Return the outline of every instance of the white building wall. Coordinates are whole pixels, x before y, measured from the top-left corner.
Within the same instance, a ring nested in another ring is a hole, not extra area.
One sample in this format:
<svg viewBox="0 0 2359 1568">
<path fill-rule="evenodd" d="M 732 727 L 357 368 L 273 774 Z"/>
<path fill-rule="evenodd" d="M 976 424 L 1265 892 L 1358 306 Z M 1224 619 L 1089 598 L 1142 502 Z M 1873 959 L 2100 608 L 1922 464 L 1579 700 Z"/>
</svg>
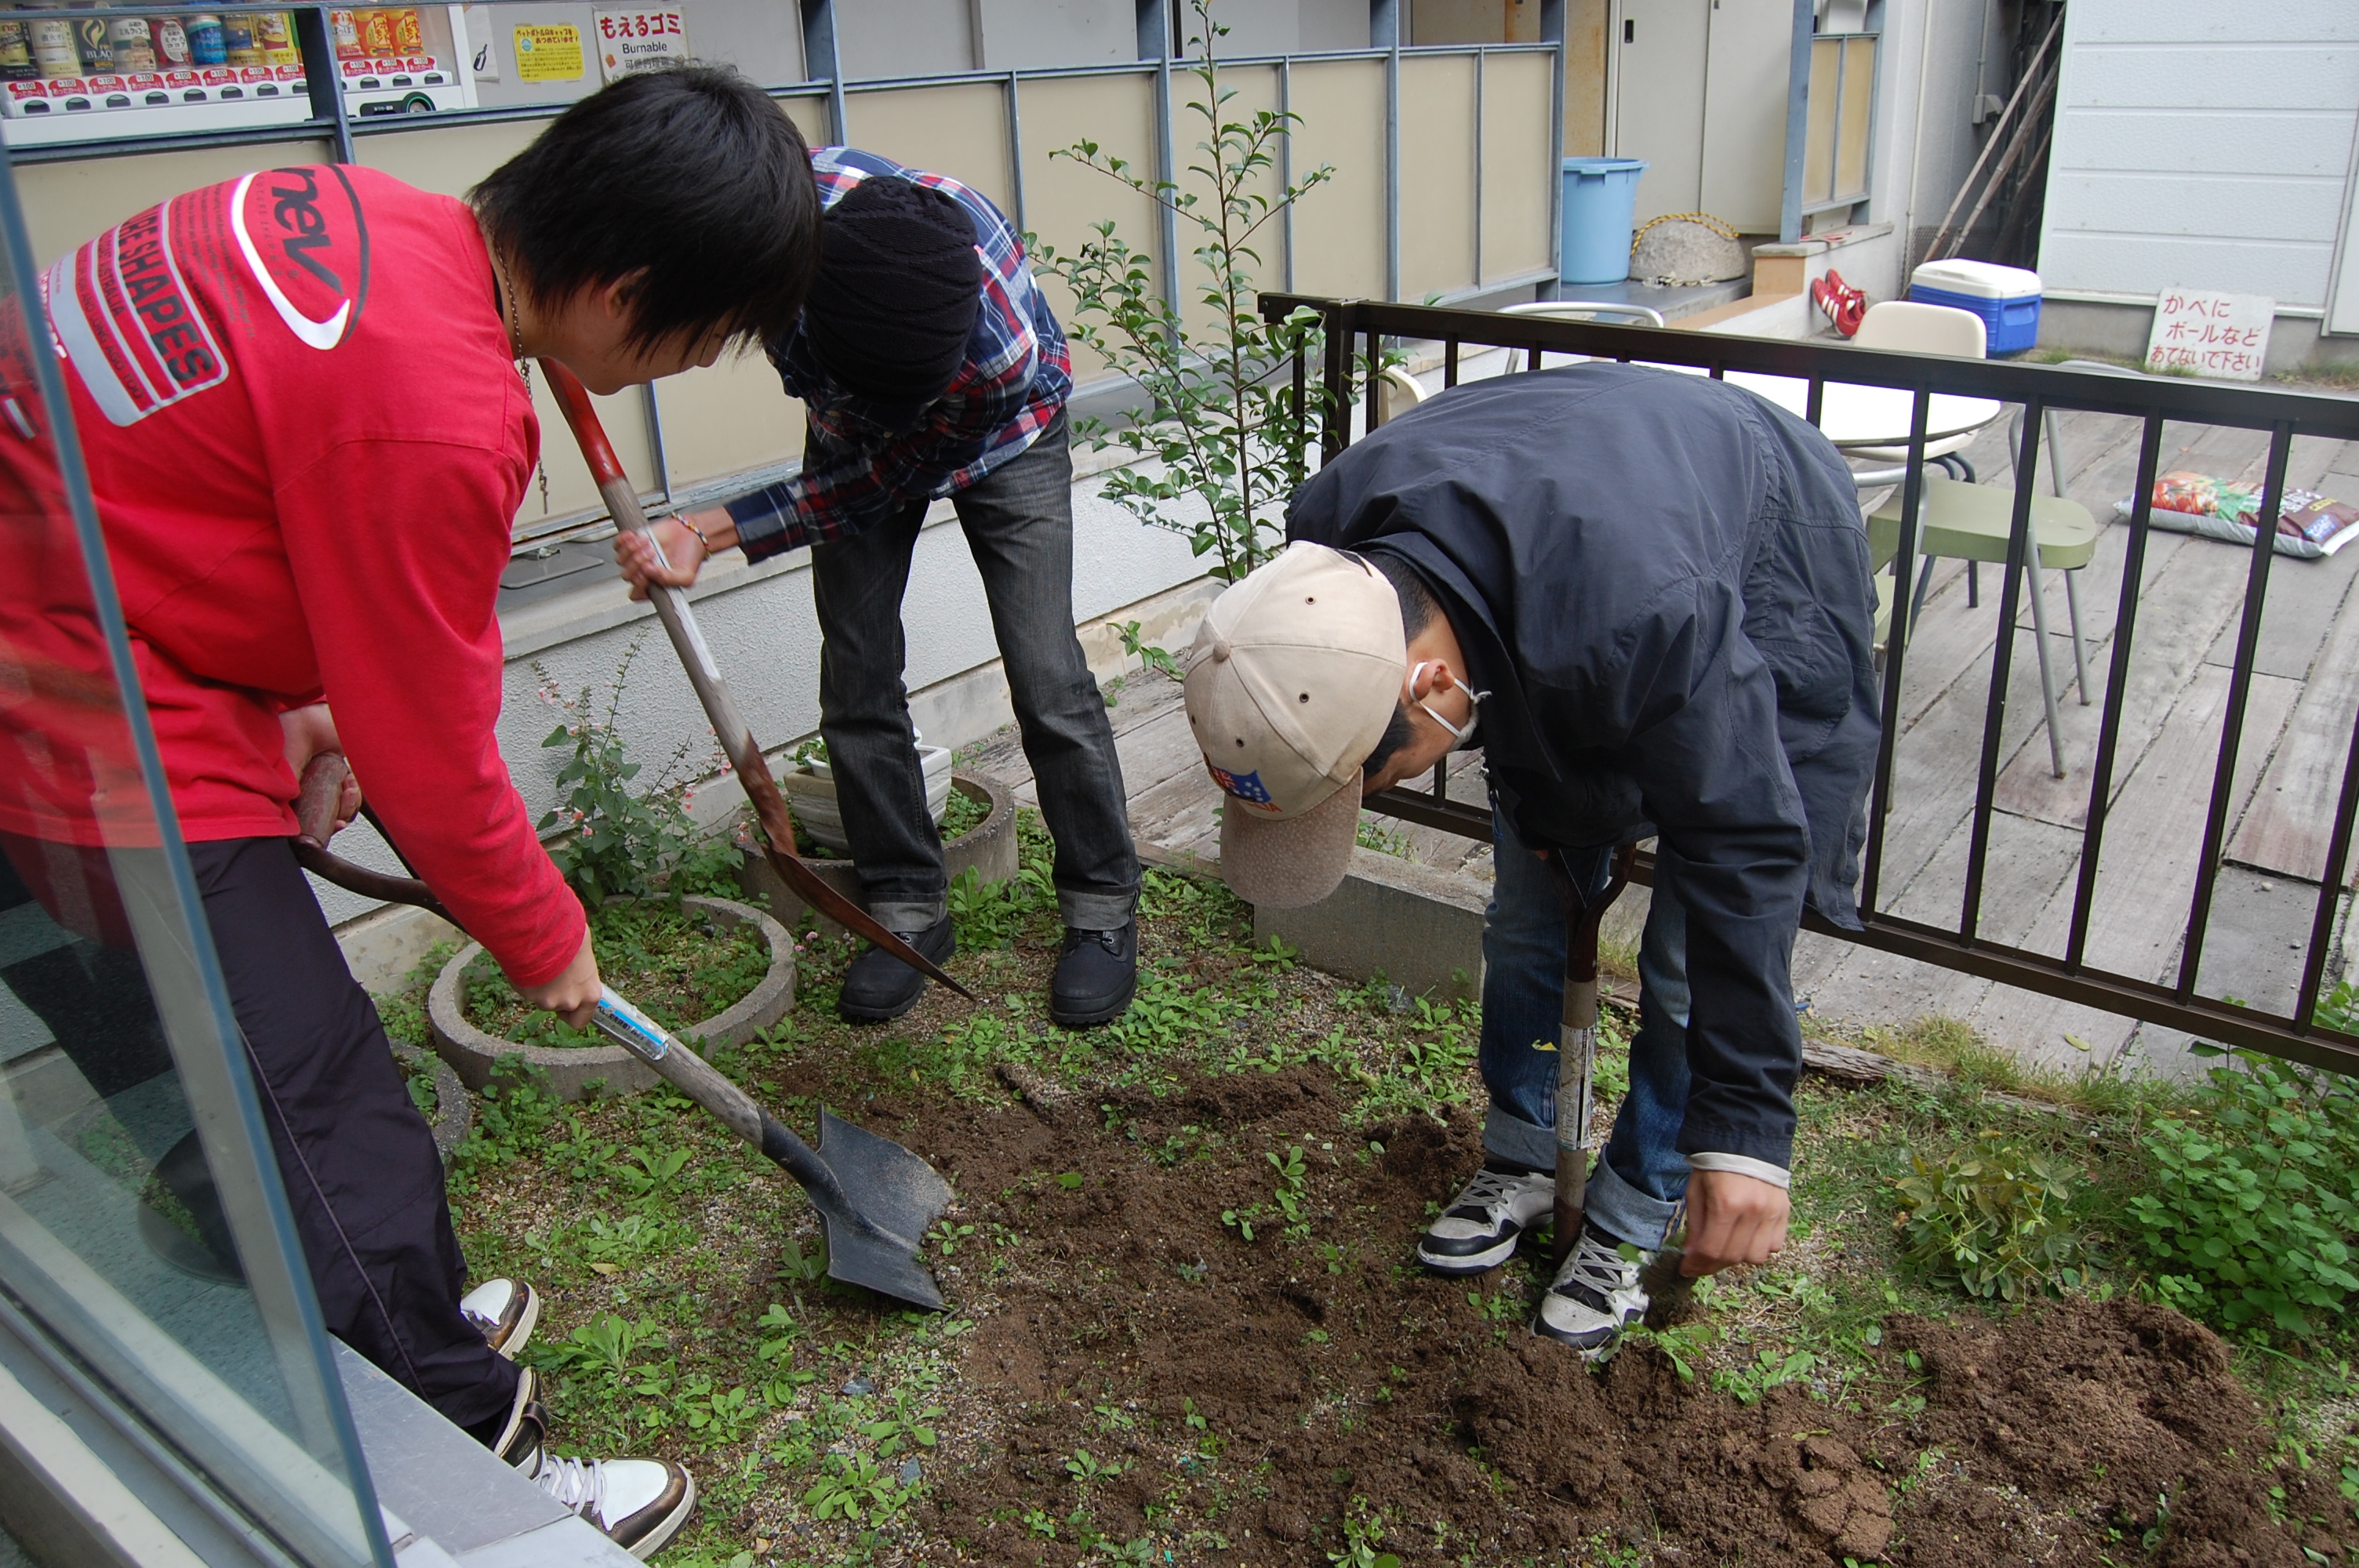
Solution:
<svg viewBox="0 0 2359 1568">
<path fill-rule="evenodd" d="M 2065 17 L 2065 49 L 2038 268 L 2049 297 L 2136 303 L 2180 286 L 2262 295 L 2313 317 L 2326 305 L 2359 118 L 2359 6 L 2343 0 L 2074 0 Z"/>
</svg>

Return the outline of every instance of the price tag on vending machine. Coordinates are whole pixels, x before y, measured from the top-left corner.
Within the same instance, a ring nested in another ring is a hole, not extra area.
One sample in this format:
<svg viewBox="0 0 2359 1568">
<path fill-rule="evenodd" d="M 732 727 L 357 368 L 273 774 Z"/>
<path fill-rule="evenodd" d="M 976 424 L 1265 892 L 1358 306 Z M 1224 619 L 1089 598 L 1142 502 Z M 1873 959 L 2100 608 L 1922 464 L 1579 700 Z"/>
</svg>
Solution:
<svg viewBox="0 0 2359 1568">
<path fill-rule="evenodd" d="M 595 12 L 595 34 L 603 81 L 610 82 L 633 72 L 684 61 L 689 58 L 681 9 L 603 9 Z"/>
</svg>

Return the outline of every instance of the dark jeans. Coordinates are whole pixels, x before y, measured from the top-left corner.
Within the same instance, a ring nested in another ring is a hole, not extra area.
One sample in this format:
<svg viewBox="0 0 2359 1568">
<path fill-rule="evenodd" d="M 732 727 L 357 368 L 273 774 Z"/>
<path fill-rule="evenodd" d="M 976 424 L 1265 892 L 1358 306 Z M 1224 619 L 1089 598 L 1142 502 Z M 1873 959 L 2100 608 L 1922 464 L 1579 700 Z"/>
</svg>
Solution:
<svg viewBox="0 0 2359 1568">
<path fill-rule="evenodd" d="M 1557 1155 L 1555 1132 L 1565 931 L 1561 901 L 1550 872 L 1495 806 L 1495 892 L 1486 914 L 1479 1066 L 1491 1100 L 1484 1135 L 1486 1152 L 1541 1170 L 1553 1170 Z M 1684 1196 L 1690 1166 L 1676 1148 L 1690 1090 L 1685 1033 L 1689 1016 L 1684 909 L 1659 860 L 1639 957 L 1641 993 L 1639 1025 L 1630 1043 L 1629 1087 L 1586 1188 L 1586 1214 L 1612 1237 L 1649 1249 L 1662 1245 Z M 1603 887 L 1610 851 L 1601 850 L 1575 866 L 1588 886 Z"/>
<path fill-rule="evenodd" d="M 1082 652 L 1073 623 L 1071 473 L 1067 420 L 1062 415 L 1027 450 L 951 497 L 982 579 L 1026 752 L 1034 772 L 1041 811 L 1056 845 L 1054 877 L 1063 924 L 1083 929 L 1115 929 L 1130 920 L 1140 881 L 1121 773 L 1105 705 Z M 924 784 L 903 683 L 907 650 L 900 610 L 926 503 L 914 503 L 864 531 L 813 548 L 814 595 L 823 639 L 821 681 L 821 722 L 845 831 L 871 913 L 890 930 L 915 931 L 935 924 L 946 909 L 947 877 L 939 831 L 925 807 Z"/>
</svg>

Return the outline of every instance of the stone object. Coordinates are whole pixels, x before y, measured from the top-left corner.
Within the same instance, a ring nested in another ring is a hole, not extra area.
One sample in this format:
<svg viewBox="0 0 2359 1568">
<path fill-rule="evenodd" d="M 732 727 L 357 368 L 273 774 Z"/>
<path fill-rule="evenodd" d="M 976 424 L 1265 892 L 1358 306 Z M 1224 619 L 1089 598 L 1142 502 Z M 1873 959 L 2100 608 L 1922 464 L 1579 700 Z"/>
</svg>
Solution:
<svg viewBox="0 0 2359 1568">
<path fill-rule="evenodd" d="M 429 993 L 428 1020 L 435 1049 L 470 1090 L 481 1091 L 503 1061 L 516 1058 L 546 1074 L 551 1092 L 569 1103 L 587 1098 L 600 1082 L 608 1096 L 640 1093 L 660 1081 L 654 1069 L 621 1044 L 556 1047 L 521 1044 L 489 1034 L 465 1020 L 461 995 L 464 970 L 484 950 L 472 942 L 446 964 Z M 769 970 L 751 992 L 722 1013 L 675 1032 L 707 1051 L 740 1044 L 783 1017 L 793 1007 L 796 950 L 787 927 L 762 911 L 731 900 L 690 894 L 680 902 L 727 926 L 754 923 L 764 935 L 770 956 Z"/>
<path fill-rule="evenodd" d="M 1655 223 L 1638 241 L 1632 257 L 1631 277 L 1658 285 L 1697 286 L 1745 277 L 1750 263 L 1744 244 L 1702 223 L 1682 218 Z"/>
</svg>

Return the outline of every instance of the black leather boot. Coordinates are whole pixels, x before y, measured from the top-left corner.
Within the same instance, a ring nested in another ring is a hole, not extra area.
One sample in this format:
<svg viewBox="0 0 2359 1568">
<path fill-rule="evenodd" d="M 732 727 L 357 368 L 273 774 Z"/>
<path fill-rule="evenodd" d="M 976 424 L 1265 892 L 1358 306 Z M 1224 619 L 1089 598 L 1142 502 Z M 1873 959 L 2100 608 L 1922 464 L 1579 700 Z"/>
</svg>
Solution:
<svg viewBox="0 0 2359 1568">
<path fill-rule="evenodd" d="M 839 1014 L 850 1022 L 879 1022 L 896 1019 L 912 1010 L 923 995 L 927 977 L 873 945 L 857 957 L 846 971 L 839 1000 Z M 948 914 L 932 926 L 917 933 L 897 933 L 922 956 L 939 965 L 947 963 L 955 952 L 955 933 Z"/>
</svg>

